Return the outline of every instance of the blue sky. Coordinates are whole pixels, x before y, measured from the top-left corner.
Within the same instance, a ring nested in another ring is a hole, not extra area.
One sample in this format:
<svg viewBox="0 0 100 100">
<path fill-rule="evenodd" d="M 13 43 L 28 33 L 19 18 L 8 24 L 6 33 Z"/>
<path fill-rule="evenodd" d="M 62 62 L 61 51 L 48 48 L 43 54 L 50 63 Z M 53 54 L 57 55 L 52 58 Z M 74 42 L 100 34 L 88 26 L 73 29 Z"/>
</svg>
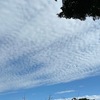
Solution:
<svg viewBox="0 0 100 100">
<path fill-rule="evenodd" d="M 70 98 L 74 96 L 78 96 L 82 97 L 82 96 L 90 98 L 95 98 L 96 100 L 100 100 L 99 86 L 100 82 L 100 77 L 99 79 L 100 73 L 100 20 L 93 21 L 91 18 L 87 18 L 86 21 L 83 21 L 71 19 L 62 19 L 58 18 L 56 14 L 60 11 L 61 1 L 59 0 L 57 3 L 53 0 L 45 0 L 47 1 L 42 0 L 36 1 L 38 0 L 20 0 L 22 1 L 14 0 L 1 0 L 0 3 L 0 61 L 0 99 L 5 100 L 21 100 L 24 95 L 26 96 L 27 100 L 33 100 L 32 97 L 36 100 L 46 100 L 50 94 L 56 100 L 62 100 L 65 98 Z"/>
<path fill-rule="evenodd" d="M 13 100 L 22 100 L 25 95 L 26 100 L 48 100 L 49 95 L 50 96 L 54 99 L 59 99 L 57 100 L 61 99 L 63 100 L 64 98 L 79 97 L 86 96 L 84 97 L 93 98 L 98 97 L 99 99 L 95 99 L 98 100 L 100 99 L 100 91 L 98 90 L 100 90 L 99 86 L 100 82 L 100 77 L 98 76 L 94 76 L 96 77 L 90 77 L 83 79 L 78 80 L 66 83 L 52 85 L 46 86 L 41 86 L 33 88 L 25 89 L 21 89 L 13 91 L 11 91 L 0 93 L 0 98 L 4 99 L 2 100 L 8 100 L 6 99 Z"/>
</svg>

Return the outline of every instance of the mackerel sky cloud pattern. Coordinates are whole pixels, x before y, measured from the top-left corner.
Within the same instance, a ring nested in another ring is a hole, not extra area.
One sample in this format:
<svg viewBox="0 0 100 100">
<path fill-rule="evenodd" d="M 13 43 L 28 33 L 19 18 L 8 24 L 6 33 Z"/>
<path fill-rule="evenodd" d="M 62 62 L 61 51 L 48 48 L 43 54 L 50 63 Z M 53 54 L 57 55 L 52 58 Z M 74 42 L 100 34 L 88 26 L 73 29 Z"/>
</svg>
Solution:
<svg viewBox="0 0 100 100">
<path fill-rule="evenodd" d="M 20 0 L 22 1 L 16 0 L 0 0 L 0 92 L 2 92 L 15 89 L 14 90 L 23 88 L 27 88 L 48 84 L 48 85 L 53 84 L 67 82 L 87 77 L 100 74 L 100 20 L 94 21 L 90 18 L 89 19 L 88 17 L 86 21 L 74 20 L 73 19 L 67 20 L 58 18 L 56 14 L 56 13 L 60 12 L 58 11 L 61 4 L 59 1 L 56 5 L 55 1 L 51 0 L 27 0 Z"/>
</svg>

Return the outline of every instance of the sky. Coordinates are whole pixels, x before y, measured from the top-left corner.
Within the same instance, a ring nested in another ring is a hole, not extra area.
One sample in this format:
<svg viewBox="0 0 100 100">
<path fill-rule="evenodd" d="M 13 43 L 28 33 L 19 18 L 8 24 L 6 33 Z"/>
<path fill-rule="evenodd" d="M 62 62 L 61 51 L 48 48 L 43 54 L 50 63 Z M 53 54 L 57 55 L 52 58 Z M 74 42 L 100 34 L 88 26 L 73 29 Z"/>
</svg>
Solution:
<svg viewBox="0 0 100 100">
<path fill-rule="evenodd" d="M 85 21 L 70 19 L 59 18 L 56 14 L 60 12 L 61 1 L 55 2 L 55 0 L 0 0 L 0 100 L 23 100 L 24 95 L 27 100 L 47 100 L 50 95 L 53 100 L 69 100 L 74 97 L 83 97 L 92 98 L 98 100 L 100 100 L 100 85 L 99 87 L 100 81 L 100 20 L 93 21 L 92 18 L 87 17 Z"/>
</svg>

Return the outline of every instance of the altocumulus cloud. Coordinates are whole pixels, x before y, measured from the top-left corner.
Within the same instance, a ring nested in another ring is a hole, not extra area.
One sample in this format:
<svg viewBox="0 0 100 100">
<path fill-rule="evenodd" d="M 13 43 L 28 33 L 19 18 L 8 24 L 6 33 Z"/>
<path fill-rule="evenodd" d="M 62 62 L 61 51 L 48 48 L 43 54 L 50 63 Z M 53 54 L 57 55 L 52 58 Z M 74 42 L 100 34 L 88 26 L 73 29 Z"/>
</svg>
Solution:
<svg viewBox="0 0 100 100">
<path fill-rule="evenodd" d="M 16 89 L 25 88 L 35 87 L 36 86 L 48 84 L 55 84 L 59 83 L 66 82 L 91 76 L 100 74 L 100 22 L 99 20 L 94 22 L 91 18 L 87 18 L 87 20 L 83 22 L 78 20 L 76 20 L 70 19 L 72 20 L 59 19 L 56 14 L 61 4 L 61 3 L 56 4 L 54 0 L 27 0 L 5 0 L 0 0 L 0 92 Z"/>
</svg>

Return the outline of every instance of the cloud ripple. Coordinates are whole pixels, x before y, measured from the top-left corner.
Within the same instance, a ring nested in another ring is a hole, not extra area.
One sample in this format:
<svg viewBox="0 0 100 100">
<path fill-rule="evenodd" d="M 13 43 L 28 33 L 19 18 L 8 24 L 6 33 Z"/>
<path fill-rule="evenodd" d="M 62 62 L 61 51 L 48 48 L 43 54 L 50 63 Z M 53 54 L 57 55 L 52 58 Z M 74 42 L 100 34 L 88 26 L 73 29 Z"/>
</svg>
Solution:
<svg viewBox="0 0 100 100">
<path fill-rule="evenodd" d="M 100 22 L 99 20 L 94 22 L 91 18 L 87 18 L 87 20 L 83 22 L 78 20 L 72 20 L 74 19 L 69 20 L 61 19 L 57 18 L 56 13 L 59 12 L 58 10 L 60 6 L 60 3 L 56 4 L 55 1 L 51 0 L 44 1 L 42 0 L 36 1 L 38 0 L 20 0 L 22 1 L 14 0 L 6 0 L 8 1 L 1 0 L 0 3 L 0 58 L 0 92 L 16 89 L 33 87 L 45 84 L 55 84 L 64 82 L 68 82 L 74 80 L 83 78 L 94 75 L 100 74 Z"/>
</svg>

